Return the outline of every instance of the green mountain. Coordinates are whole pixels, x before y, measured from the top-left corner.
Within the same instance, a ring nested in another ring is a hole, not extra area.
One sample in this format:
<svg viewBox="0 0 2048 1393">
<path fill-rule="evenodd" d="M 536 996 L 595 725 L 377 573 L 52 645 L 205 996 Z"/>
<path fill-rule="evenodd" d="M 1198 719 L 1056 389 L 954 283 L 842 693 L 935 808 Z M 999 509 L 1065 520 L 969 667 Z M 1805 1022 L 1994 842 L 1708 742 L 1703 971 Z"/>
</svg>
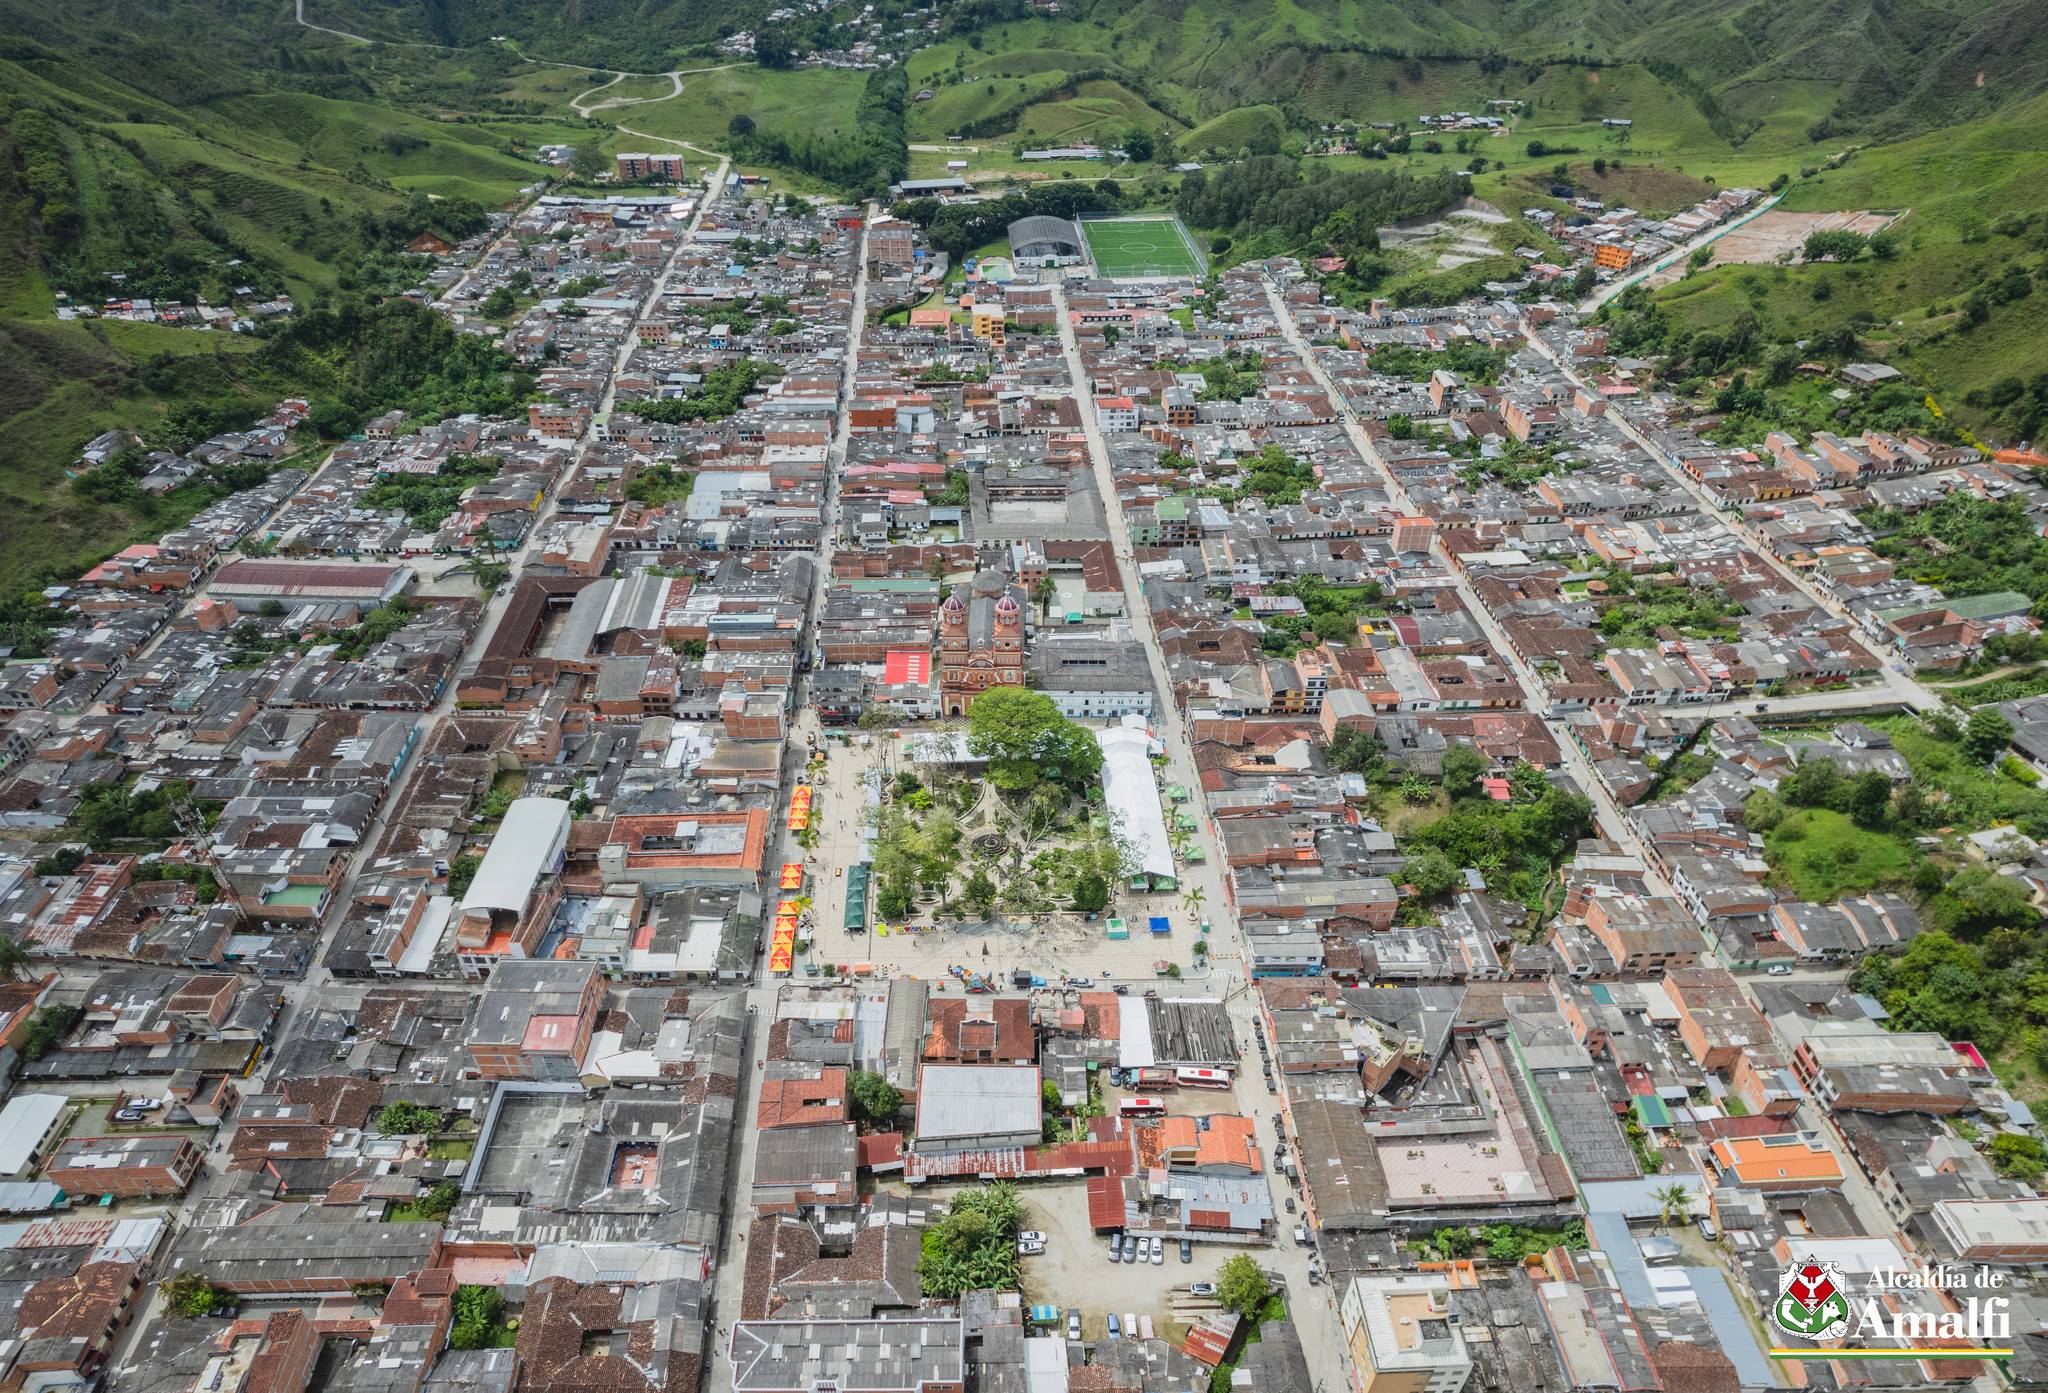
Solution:
<svg viewBox="0 0 2048 1393">
<path fill-rule="evenodd" d="M 1416 143 L 1383 166 L 1428 179 L 1478 163 L 1475 192 L 1511 211 L 1544 204 L 1559 174 L 1605 198 L 1660 212 L 1686 205 L 1711 186 L 1790 180 L 1787 209 L 1906 208 L 1895 259 L 1879 264 L 1715 268 L 1662 291 L 1658 302 L 1671 334 L 1801 337 L 1850 329 L 1869 350 L 1908 367 L 1973 425 L 2015 438 L 2039 428 L 2048 405 L 2030 313 L 2048 242 L 2048 7 L 2030 0 L 1072 0 L 1049 18 L 1023 0 L 938 0 L 939 12 L 879 0 L 857 33 L 870 39 L 911 28 L 926 36 L 906 66 L 915 100 L 904 114 L 912 173 L 938 173 L 949 135 L 964 134 L 1000 165 L 1014 145 L 1122 140 L 1135 126 L 1184 159 L 1297 152 L 1333 121 L 1414 123 L 1423 113 L 1514 103 L 1513 137 Z M 740 117 L 754 123 L 749 157 L 787 169 L 799 188 L 831 188 L 848 143 L 896 138 L 862 111 L 876 95 L 857 71 L 757 67 L 712 56 L 721 35 L 762 27 L 771 0 L 305 0 L 305 25 L 284 0 L 0 0 L 0 582 L 61 575 L 128 538 L 170 526 L 204 499 L 141 500 L 81 493 L 63 474 L 84 439 L 117 424 L 175 445 L 295 391 L 337 390 L 363 318 L 329 321 L 338 341 L 292 347 L 143 323 L 59 321 L 58 295 L 89 305 L 116 291 L 175 299 L 253 289 L 316 305 L 388 294 L 416 274 L 402 248 L 422 230 L 459 234 L 548 172 L 533 157 L 543 142 L 628 147 L 664 139 L 729 150 Z M 866 6 L 852 1 L 772 27 L 794 45 L 850 39 Z M 627 103 L 581 117 L 570 100 L 620 73 L 675 69 L 687 78 L 628 78 L 606 95 Z M 1175 180 L 1161 163 L 1139 177 L 1138 198 L 1170 201 Z"/>
<path fill-rule="evenodd" d="M 376 51 L 298 27 L 286 7 L 243 0 L 168 0 L 163 5 L 92 0 L 61 6 L 0 2 L 0 223 L 0 580 L 63 575 L 134 534 L 170 527 L 207 500 L 199 491 L 160 501 L 84 495 L 64 478 L 79 445 L 101 430 L 123 425 L 171 446 L 231 425 L 309 383 L 249 338 L 141 322 L 59 320 L 58 296 L 91 306 L 114 294 L 219 303 L 238 289 L 301 299 L 402 289 L 418 275 L 403 246 L 424 230 L 460 235 L 482 228 L 487 213 L 548 173 L 531 153 L 541 142 L 591 140 L 588 126 L 491 92 L 521 61 L 511 53 L 462 60 L 413 50 Z"/>
</svg>

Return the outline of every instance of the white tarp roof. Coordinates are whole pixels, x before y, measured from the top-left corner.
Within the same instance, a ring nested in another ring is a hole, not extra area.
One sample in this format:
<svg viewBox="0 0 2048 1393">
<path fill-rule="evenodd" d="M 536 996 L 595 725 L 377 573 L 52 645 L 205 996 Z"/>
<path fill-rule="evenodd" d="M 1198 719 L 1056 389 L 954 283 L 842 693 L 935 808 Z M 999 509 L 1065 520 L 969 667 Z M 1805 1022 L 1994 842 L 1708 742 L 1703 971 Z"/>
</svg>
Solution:
<svg viewBox="0 0 2048 1393">
<path fill-rule="evenodd" d="M 1130 840 L 1142 871 L 1148 875 L 1172 879 L 1176 873 L 1160 797 L 1149 759 L 1151 742 L 1141 718 L 1133 717 L 1128 722 L 1095 733 L 1104 758 L 1102 776 L 1106 800 L 1114 825 Z"/>
<path fill-rule="evenodd" d="M 565 843 L 572 808 L 566 800 L 542 798 L 519 798 L 511 804 L 460 906 L 463 916 L 474 910 L 521 911 L 539 878 L 552 870 L 553 857 Z"/>
</svg>

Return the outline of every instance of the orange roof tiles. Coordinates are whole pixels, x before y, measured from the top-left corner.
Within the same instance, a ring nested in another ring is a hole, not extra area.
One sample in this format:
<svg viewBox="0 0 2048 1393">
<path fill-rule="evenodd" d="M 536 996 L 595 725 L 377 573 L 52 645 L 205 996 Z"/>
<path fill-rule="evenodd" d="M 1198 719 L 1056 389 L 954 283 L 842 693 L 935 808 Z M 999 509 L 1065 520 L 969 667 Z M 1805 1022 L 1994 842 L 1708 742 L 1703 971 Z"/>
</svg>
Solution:
<svg viewBox="0 0 2048 1393">
<path fill-rule="evenodd" d="M 1825 1185 L 1842 1181 L 1842 1171 L 1834 1157 L 1824 1146 L 1784 1142 L 1778 1138 L 1756 1137 L 1725 1137 L 1710 1144 L 1713 1158 L 1722 1171 L 1732 1173 L 1740 1184 L 1769 1187 L 1795 1181 L 1807 1181 Z"/>
</svg>

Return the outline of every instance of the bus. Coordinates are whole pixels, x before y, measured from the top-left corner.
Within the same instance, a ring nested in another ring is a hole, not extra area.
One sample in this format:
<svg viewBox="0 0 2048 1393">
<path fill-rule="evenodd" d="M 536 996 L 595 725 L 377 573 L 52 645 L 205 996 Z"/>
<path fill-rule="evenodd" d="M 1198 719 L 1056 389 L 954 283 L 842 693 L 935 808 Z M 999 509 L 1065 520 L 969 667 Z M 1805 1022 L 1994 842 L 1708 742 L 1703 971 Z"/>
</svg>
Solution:
<svg viewBox="0 0 2048 1393">
<path fill-rule="evenodd" d="M 1233 1085 L 1230 1071 L 1221 1069 L 1192 1067 L 1182 1067 L 1175 1070 L 1175 1080 L 1181 1087 L 1198 1088 L 1228 1089 Z"/>
<path fill-rule="evenodd" d="M 1166 1106 L 1164 1100 L 1156 1097 L 1136 1096 L 1119 1102 L 1119 1115 L 1126 1117 L 1138 1117 L 1159 1116 L 1165 1114 Z"/>
</svg>

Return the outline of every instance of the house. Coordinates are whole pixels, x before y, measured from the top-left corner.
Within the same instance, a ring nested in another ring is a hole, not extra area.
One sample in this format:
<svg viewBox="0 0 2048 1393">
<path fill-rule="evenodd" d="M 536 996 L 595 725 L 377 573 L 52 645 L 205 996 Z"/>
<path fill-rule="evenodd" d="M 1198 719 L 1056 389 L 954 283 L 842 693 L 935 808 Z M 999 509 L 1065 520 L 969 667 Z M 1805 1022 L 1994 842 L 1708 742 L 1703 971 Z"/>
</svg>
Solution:
<svg viewBox="0 0 2048 1393">
<path fill-rule="evenodd" d="M 137 1134 L 124 1136 L 69 1137 L 62 1143 L 44 1166 L 44 1177 L 74 1196 L 155 1197 L 181 1194 L 190 1184 L 201 1162 L 201 1149 L 190 1137 L 180 1134 Z"/>
<path fill-rule="evenodd" d="M 467 1045 L 481 1078 L 536 1080 L 563 1082 L 581 1078 L 604 995 L 604 976 L 596 964 L 521 959 L 502 962 L 493 972 L 479 1001 Z"/>
</svg>

